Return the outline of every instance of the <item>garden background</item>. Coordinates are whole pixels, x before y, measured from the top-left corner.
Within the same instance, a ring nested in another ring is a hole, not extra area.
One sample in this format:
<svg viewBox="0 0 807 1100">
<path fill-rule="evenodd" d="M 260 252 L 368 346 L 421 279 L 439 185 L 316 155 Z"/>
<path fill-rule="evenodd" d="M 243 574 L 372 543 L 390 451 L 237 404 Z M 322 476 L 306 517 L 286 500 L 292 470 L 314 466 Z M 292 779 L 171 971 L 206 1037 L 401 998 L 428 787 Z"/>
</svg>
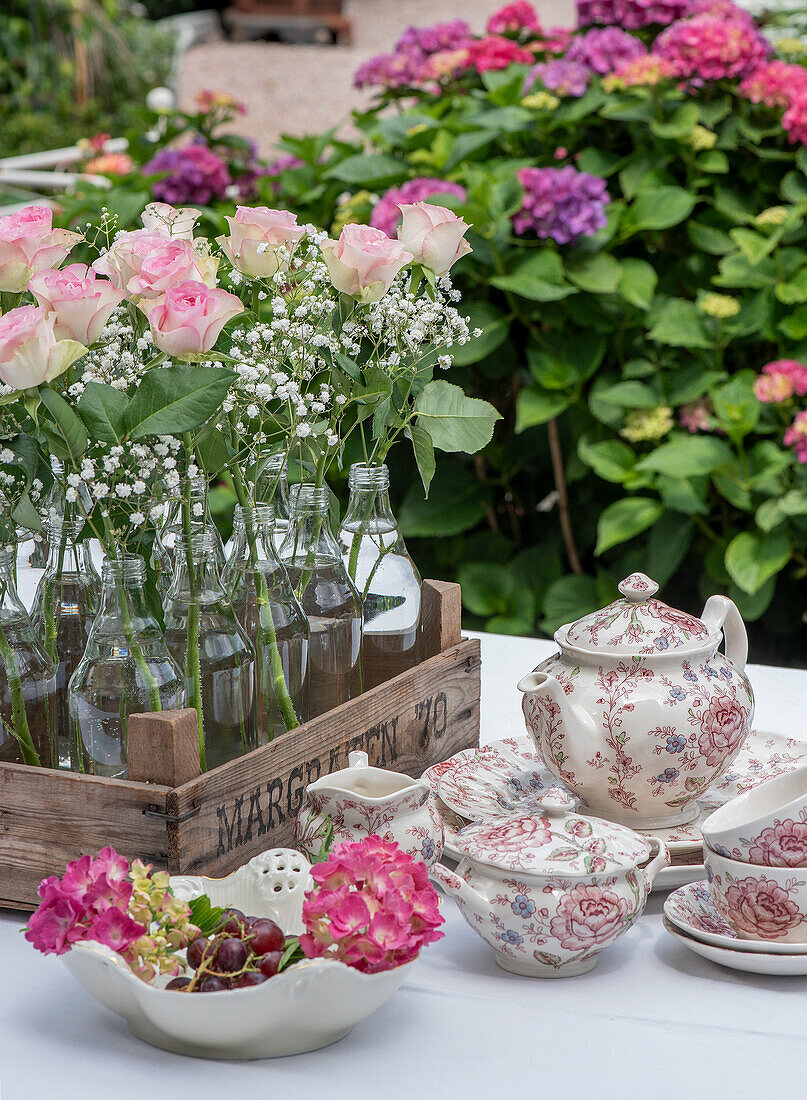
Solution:
<svg viewBox="0 0 807 1100">
<path fill-rule="evenodd" d="M 205 43 L 177 56 L 183 25 L 163 18 L 194 7 L 182 0 L 150 0 L 145 8 L 118 0 L 11 0 L 0 17 L 0 158 L 83 141 L 82 178 L 55 197 L 59 224 L 82 224 L 103 204 L 131 229 L 150 198 L 203 207 L 208 228 L 222 232 L 236 202 L 287 207 L 337 234 L 348 221 L 367 221 L 395 235 L 398 202 L 426 200 L 449 206 L 471 223 L 472 253 L 451 270 L 478 337 L 457 351 L 447 377 L 494 404 L 502 415 L 491 443 L 475 456 L 439 454 L 426 501 L 412 454 L 399 448 L 391 470 L 395 510 L 421 572 L 461 581 L 467 625 L 504 633 L 543 634 L 615 597 L 619 579 L 638 568 L 660 581 L 666 601 L 693 611 L 713 592 L 727 592 L 751 622 L 753 659 L 807 665 L 804 593 L 807 564 L 807 276 L 807 63 L 800 10 L 756 11 L 759 24 L 727 0 L 582 0 L 578 15 L 563 5 L 512 5 L 488 25 L 495 3 L 425 4 L 418 0 L 356 0 L 347 7 L 356 29 L 354 46 Z M 226 534 L 235 497 L 224 482 L 215 489 L 211 503 Z M 4 184 L 0 172 L 0 206 L 31 202 L 37 194 Z M 104 134 L 129 138 L 127 151 L 110 152 Z M 180 111 L 167 95 L 146 95 L 164 84 L 178 92 Z M 406 28 L 440 19 L 439 28 L 408 32 Z"/>
</svg>

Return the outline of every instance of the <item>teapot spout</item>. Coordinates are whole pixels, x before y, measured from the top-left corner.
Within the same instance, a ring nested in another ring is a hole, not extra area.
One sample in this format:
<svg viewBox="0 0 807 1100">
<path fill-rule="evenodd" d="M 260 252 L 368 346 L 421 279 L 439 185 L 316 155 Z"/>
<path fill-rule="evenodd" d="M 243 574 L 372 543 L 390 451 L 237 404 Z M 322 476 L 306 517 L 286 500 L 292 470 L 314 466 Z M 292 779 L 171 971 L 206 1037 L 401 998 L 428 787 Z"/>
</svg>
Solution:
<svg viewBox="0 0 807 1100">
<path fill-rule="evenodd" d="M 517 688 L 525 694 L 525 713 L 530 698 L 546 700 L 545 705 L 559 716 L 561 725 L 579 732 L 593 741 L 597 742 L 598 732 L 594 720 L 583 707 L 570 702 L 558 680 L 550 674 L 536 670 L 520 679 Z"/>
</svg>

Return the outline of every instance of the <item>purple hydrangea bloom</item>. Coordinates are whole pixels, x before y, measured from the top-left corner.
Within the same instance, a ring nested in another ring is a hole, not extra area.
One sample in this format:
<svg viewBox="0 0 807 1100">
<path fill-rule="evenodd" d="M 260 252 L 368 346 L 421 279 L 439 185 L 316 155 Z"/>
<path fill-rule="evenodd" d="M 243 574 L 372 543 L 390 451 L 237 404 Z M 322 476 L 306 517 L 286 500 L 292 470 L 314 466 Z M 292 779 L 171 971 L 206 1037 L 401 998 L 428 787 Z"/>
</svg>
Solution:
<svg viewBox="0 0 807 1100">
<path fill-rule="evenodd" d="M 273 177 L 280 176 L 283 172 L 301 167 L 305 167 L 305 162 L 293 154 L 283 154 L 265 165 L 265 175 Z"/>
<path fill-rule="evenodd" d="M 529 90 L 539 78 L 546 88 L 562 97 L 580 97 L 585 93 L 591 78 L 591 70 L 586 66 L 578 62 L 565 59 L 555 59 L 534 66 L 530 71 L 525 82 L 525 92 Z"/>
<path fill-rule="evenodd" d="M 521 209 L 512 217 L 515 232 L 522 235 L 533 231 L 539 238 L 551 238 L 559 244 L 572 243 L 582 236 L 591 236 L 606 224 L 605 209 L 610 200 L 604 179 L 578 170 L 570 165 L 565 167 L 525 168 L 519 170 L 518 177 L 524 191 Z"/>
<path fill-rule="evenodd" d="M 400 204 L 408 204 L 424 201 L 437 194 L 453 195 L 462 203 L 466 198 L 466 190 L 459 184 L 434 178 L 420 177 L 408 181 L 398 188 L 392 188 L 385 193 L 373 209 L 370 222 L 373 227 L 381 229 L 392 239 L 396 236 L 395 230 L 401 221 Z"/>
<path fill-rule="evenodd" d="M 399 39 L 395 46 L 395 53 L 415 53 L 424 58 L 438 52 L 456 49 L 467 43 L 473 35 L 469 24 L 461 19 L 419 28 L 410 26 Z"/>
<path fill-rule="evenodd" d="M 416 85 L 424 61 L 419 55 L 404 53 L 400 54 L 382 54 L 371 58 L 360 66 L 355 72 L 353 82 L 357 88 L 379 86 L 391 89 Z"/>
<path fill-rule="evenodd" d="M 690 14 L 693 6 L 692 0 L 577 0 L 578 26 L 597 24 L 608 26 L 620 26 L 625 29 L 632 30 L 655 24 L 665 26 Z"/>
<path fill-rule="evenodd" d="M 566 55 L 567 61 L 576 61 L 586 66 L 592 71 L 602 75 L 616 71 L 620 66 L 635 58 L 648 52 L 644 44 L 637 38 L 616 27 L 607 27 L 600 29 L 593 29 L 582 35 L 575 37 Z"/>
<path fill-rule="evenodd" d="M 144 175 L 168 172 L 165 177 L 154 183 L 152 193 L 155 199 L 177 206 L 188 204 L 208 205 L 214 198 L 222 199 L 233 182 L 225 162 L 205 145 L 196 143 L 177 149 L 165 149 L 158 153 L 143 169 Z"/>
<path fill-rule="evenodd" d="M 424 63 L 434 54 L 459 49 L 472 39 L 472 33 L 468 24 L 460 19 L 421 28 L 409 27 L 397 42 L 393 53 L 377 55 L 360 65 L 354 75 L 354 86 L 359 87 L 381 86 L 391 89 L 417 85 L 421 79 Z"/>
</svg>

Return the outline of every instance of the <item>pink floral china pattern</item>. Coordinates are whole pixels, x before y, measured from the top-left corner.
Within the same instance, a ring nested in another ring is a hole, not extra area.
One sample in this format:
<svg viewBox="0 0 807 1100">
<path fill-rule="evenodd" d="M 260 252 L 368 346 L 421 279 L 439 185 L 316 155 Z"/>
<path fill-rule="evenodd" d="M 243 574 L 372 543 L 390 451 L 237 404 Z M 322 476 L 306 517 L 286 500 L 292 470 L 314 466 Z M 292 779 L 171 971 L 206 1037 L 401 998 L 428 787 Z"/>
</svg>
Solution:
<svg viewBox="0 0 807 1100">
<path fill-rule="evenodd" d="M 656 829 L 688 822 L 698 815 L 694 801 L 729 768 L 748 736 L 754 707 L 752 689 L 744 670 L 747 647 L 743 624 L 733 603 L 721 595 L 708 600 L 702 621 L 672 610 L 651 597 L 656 588 L 649 578 L 634 574 L 621 585 L 626 599 L 557 632 L 555 639 L 562 651 L 546 660 L 520 682 L 526 725 L 547 767 L 592 813 L 642 829 Z M 604 626 L 628 607 L 634 617 L 617 636 Z M 658 617 L 661 613 L 675 621 L 672 635 L 661 630 Z M 652 645 L 646 644 L 644 626 L 656 623 Z M 722 628 L 726 633 L 728 655 L 718 652 Z M 584 633 L 590 639 L 587 649 L 577 644 Z"/>
<path fill-rule="evenodd" d="M 522 767 L 515 752 L 503 752 L 494 744 L 483 748 L 463 750 L 448 761 L 434 766 L 429 771 L 434 780 L 433 789 L 446 805 L 470 821 L 479 822 L 503 816 L 535 812 L 539 804 L 538 797 L 554 780 L 535 753 L 531 744 L 525 746 L 529 751 Z"/>
<path fill-rule="evenodd" d="M 717 908 L 741 939 L 786 942 L 789 946 L 795 943 L 807 943 L 807 874 L 786 868 L 760 867 L 732 861 L 707 849 L 705 864 L 709 886 Z"/>
<path fill-rule="evenodd" d="M 741 939 L 716 906 L 708 883 L 704 880 L 688 884 L 670 893 L 663 904 L 664 914 L 673 925 L 689 936 L 722 948 L 745 951 L 764 951 L 772 953 L 789 954 L 807 953 L 807 944 L 789 943 L 783 944 L 760 939 Z"/>
<path fill-rule="evenodd" d="M 807 809 L 803 809 L 798 820 L 789 817 L 782 820 L 776 819 L 773 824 L 751 838 L 739 837 L 742 846 L 728 850 L 719 845 L 714 848 L 718 853 L 742 862 L 748 862 L 755 865 L 796 868 L 807 868 Z"/>
</svg>

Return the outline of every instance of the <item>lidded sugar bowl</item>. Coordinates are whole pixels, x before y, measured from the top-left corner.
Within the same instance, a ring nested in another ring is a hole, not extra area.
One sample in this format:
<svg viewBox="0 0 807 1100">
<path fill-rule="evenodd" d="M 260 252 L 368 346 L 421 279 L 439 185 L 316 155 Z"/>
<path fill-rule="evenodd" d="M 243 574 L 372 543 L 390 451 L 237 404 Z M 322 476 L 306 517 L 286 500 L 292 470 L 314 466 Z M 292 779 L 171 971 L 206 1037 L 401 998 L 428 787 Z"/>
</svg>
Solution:
<svg viewBox="0 0 807 1100">
<path fill-rule="evenodd" d="M 585 811 L 640 829 L 661 828 L 693 820 L 699 812 L 695 800 L 730 766 L 750 732 L 754 708 L 753 691 L 745 671 L 748 638 L 736 604 L 722 594 L 708 598 L 700 619 L 672 608 L 655 597 L 659 586 L 643 573 L 634 573 L 619 584 L 621 599 L 558 630 L 554 636 L 560 650 L 520 681 L 526 725 L 548 769 L 580 798 Z M 725 654 L 718 650 L 725 639 Z"/>
<path fill-rule="evenodd" d="M 642 836 L 621 825 L 572 813 L 575 800 L 560 788 L 549 788 L 536 798 L 539 809 L 534 815 L 497 819 L 464 827 L 452 842 L 463 858 L 454 873 L 438 863 L 429 872 L 455 900 L 467 922 L 494 950 L 496 963 L 507 971 L 527 976 L 548 977 L 578 976 L 595 967 L 600 952 L 625 932 L 642 912 L 656 874 L 670 861 L 666 844 L 654 837 Z"/>
</svg>

